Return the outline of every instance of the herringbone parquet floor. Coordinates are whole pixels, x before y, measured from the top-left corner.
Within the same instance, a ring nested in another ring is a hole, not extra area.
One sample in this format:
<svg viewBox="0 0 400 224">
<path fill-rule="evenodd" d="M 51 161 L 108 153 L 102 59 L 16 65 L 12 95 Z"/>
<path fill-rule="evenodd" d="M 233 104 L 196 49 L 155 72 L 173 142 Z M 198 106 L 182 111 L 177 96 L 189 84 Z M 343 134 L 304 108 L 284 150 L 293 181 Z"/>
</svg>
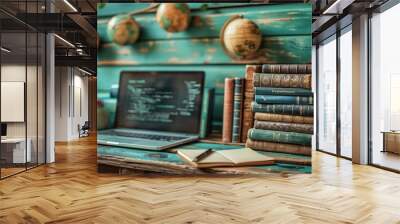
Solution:
<svg viewBox="0 0 400 224">
<path fill-rule="evenodd" d="M 172 224 L 183 223 L 312 223 L 400 223 L 400 175 L 381 170 L 373 167 L 353 165 L 348 161 L 320 153 L 313 153 L 313 175 L 296 175 L 288 177 L 276 175 L 257 177 L 197 177 L 119 176 L 112 174 L 97 174 L 96 169 L 96 147 L 94 137 L 80 141 L 57 145 L 57 163 L 43 166 L 19 175 L 0 181 L 0 223 L 164 223 Z"/>
</svg>

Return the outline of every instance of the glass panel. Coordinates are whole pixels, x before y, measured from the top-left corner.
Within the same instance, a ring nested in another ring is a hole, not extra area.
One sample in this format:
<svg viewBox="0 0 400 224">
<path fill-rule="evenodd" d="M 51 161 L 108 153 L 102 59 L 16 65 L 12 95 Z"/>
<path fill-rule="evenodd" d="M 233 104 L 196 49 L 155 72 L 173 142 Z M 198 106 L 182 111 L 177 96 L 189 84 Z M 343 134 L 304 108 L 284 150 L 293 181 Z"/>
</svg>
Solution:
<svg viewBox="0 0 400 224">
<path fill-rule="evenodd" d="M 43 33 L 39 33 L 38 58 L 39 56 L 38 71 L 38 129 L 38 163 L 43 165 L 46 161 L 46 145 L 45 141 L 46 141 L 45 137 L 46 113 L 46 107 L 45 109 L 46 103 L 45 104 L 46 96 L 46 77 L 46 35 Z M 39 12 L 44 13 L 49 9 L 45 8 L 47 0 L 42 0 L 38 2 L 40 7 Z"/>
<path fill-rule="evenodd" d="M 318 51 L 318 120 L 318 149 L 332 153 L 336 153 L 336 42 L 335 37 L 332 37 L 331 40 L 326 43 L 319 46 Z"/>
<path fill-rule="evenodd" d="M 312 47 L 312 86 L 312 90 L 314 94 L 314 105 L 316 105 L 316 94 L 315 96 L 316 90 L 316 83 L 317 77 L 316 79 L 317 73 L 317 48 L 314 44 Z M 312 150 L 316 150 L 316 144 L 317 138 L 316 129 L 316 125 L 314 125 L 314 129 L 314 133 L 312 137 Z M 314 106 L 314 124 L 316 123 L 316 116 L 317 118 L 316 111 L 316 106 Z"/>
<path fill-rule="evenodd" d="M 341 147 L 340 145 L 341 155 L 350 158 L 352 157 L 352 34 L 351 30 L 341 35 L 340 40 L 340 104 L 340 108 L 341 134 L 340 139 Z"/>
<path fill-rule="evenodd" d="M 31 141 L 26 142 L 26 123 L 25 114 L 26 68 L 26 33 L 22 32 L 18 33 L 14 32 L 1 33 L 1 41 L 2 47 L 8 49 L 7 51 L 2 50 L 1 65 L 1 120 L 5 130 L 7 129 L 2 138 L 1 143 L 1 169 L 2 177 L 8 176 L 25 170 L 26 161 L 30 161 L 31 156 L 30 145 Z"/>
<path fill-rule="evenodd" d="M 371 119 L 372 123 L 371 127 L 372 141 L 372 163 L 400 171 L 400 105 L 399 101 L 400 91 L 400 66 L 398 58 L 398 53 L 400 49 L 398 42 L 400 38 L 400 33 L 393 27 L 398 27 L 398 21 L 400 21 L 400 5 L 397 5 L 392 8 L 380 14 L 374 15 L 372 19 L 372 49 L 371 100 Z"/>
<path fill-rule="evenodd" d="M 79 134 L 78 125 L 82 125 L 81 122 L 81 114 L 82 116 L 81 109 L 81 87 L 74 86 L 73 94 L 74 99 L 73 100 L 74 105 L 73 106 L 73 127 L 74 129 L 72 131 L 73 136 L 79 136 Z M 77 75 L 75 75 L 75 79 L 77 79 Z M 76 80 L 74 84 L 75 85 L 77 85 Z"/>
<path fill-rule="evenodd" d="M 38 86 L 37 88 L 38 80 L 38 66 L 37 68 L 38 58 L 37 54 L 38 52 L 37 45 L 38 37 L 36 32 L 30 32 L 26 34 L 28 39 L 27 43 L 28 51 L 27 76 L 27 80 L 26 84 L 27 88 L 27 97 L 26 101 L 27 105 L 26 109 L 27 111 L 27 134 L 28 150 L 30 147 L 30 160 L 28 160 L 28 168 L 33 167 L 37 165 L 38 155 L 37 151 L 38 149 L 37 133 L 38 131 L 38 118 L 37 120 L 38 112 L 37 108 L 38 100 Z"/>
<path fill-rule="evenodd" d="M 38 79 L 37 77 L 38 85 L 38 145 L 38 164 L 42 164 L 45 163 L 45 106 L 45 62 L 46 58 L 45 45 L 45 35 L 40 33 L 38 36 L 39 39 L 38 44 Z"/>
<path fill-rule="evenodd" d="M 2 48 L 0 62 L 1 67 L 2 107 L 0 107 L 3 117 L 1 118 L 2 124 L 2 143 L 0 146 L 0 177 L 3 178 L 10 175 L 45 162 L 45 76 L 44 72 L 45 58 L 45 36 L 19 20 L 0 12 L 0 43 Z M 27 19 L 25 13 L 43 13 L 45 9 L 45 0 L 35 1 L 9 1 L 0 1 L 0 6 L 10 12 L 21 20 Z M 31 19 L 39 18 L 34 15 Z"/>
<path fill-rule="evenodd" d="M 38 68 L 39 60 L 39 51 L 38 47 L 39 43 L 39 36 L 37 31 L 28 29 L 27 32 L 27 52 L 28 56 L 27 67 L 27 97 L 26 101 L 27 107 L 27 141 L 31 152 L 30 157 L 30 162 L 27 163 L 28 168 L 37 166 L 38 162 L 38 76 L 39 72 Z M 32 2 L 27 2 L 26 13 L 39 13 L 39 5 L 37 1 Z M 33 20 L 38 20 L 38 16 L 35 16 L 30 19 Z M 39 21 L 30 21 L 36 23 Z"/>
</svg>

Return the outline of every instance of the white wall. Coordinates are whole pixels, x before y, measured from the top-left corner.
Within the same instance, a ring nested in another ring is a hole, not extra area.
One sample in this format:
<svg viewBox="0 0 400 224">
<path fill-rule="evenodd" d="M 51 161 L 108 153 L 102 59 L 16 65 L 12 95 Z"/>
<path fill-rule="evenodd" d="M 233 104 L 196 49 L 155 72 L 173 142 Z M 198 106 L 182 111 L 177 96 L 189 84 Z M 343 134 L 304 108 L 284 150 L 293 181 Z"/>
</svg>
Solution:
<svg viewBox="0 0 400 224">
<path fill-rule="evenodd" d="M 75 75 L 74 85 L 75 87 L 75 116 L 73 122 L 73 126 L 75 127 L 79 124 L 83 125 L 85 122 L 89 120 L 89 107 L 88 109 L 89 104 L 88 99 L 89 99 L 88 84 L 88 78 L 87 76 Z M 72 130 L 74 131 L 74 135 L 76 136 L 78 135 L 77 128 L 75 128 Z M 80 103 L 81 108 L 78 108 L 77 101 L 78 100 L 82 101 Z M 80 100 L 78 97 L 79 92 L 76 92 L 80 90 Z M 81 109 L 82 111 L 78 110 Z"/>
<path fill-rule="evenodd" d="M 1 81 L 11 81 L 26 82 L 25 78 L 26 74 L 26 70 L 27 68 L 28 75 L 32 74 L 36 74 L 36 67 L 32 66 L 25 67 L 25 65 L 11 64 L 6 65 L 1 65 Z M 25 137 L 25 130 L 26 122 L 10 122 L 7 126 L 7 133 L 8 137 Z M 27 102 L 29 105 L 33 101 L 35 104 L 27 106 L 34 106 L 36 109 L 36 89 L 28 88 L 27 97 L 28 97 Z M 36 125 L 36 122 L 36 113 L 28 113 L 28 122 L 34 121 Z M 36 85 L 36 80 L 31 80 L 30 76 L 27 77 L 30 85 Z M 33 124 L 28 124 L 28 128 L 33 126 Z M 1 108 L 1 110 L 7 110 L 7 108 Z M 36 127 L 35 125 L 35 131 Z"/>
<path fill-rule="evenodd" d="M 25 82 L 26 69 L 25 65 L 2 65 L 1 68 L 1 81 L 16 81 Z M 15 122 L 17 123 L 12 122 L 7 124 L 7 137 L 25 137 L 25 122 Z M 1 110 L 7 110 L 7 108 L 1 108 Z"/>
<path fill-rule="evenodd" d="M 70 81 L 69 72 L 69 68 L 65 67 L 56 67 L 55 70 L 55 141 L 67 141 L 69 138 L 69 126 L 68 122 L 69 112 L 68 110 L 69 106 L 69 94 L 68 96 Z"/>
<path fill-rule="evenodd" d="M 32 153 L 33 162 L 36 162 L 36 158 L 39 159 L 38 163 L 44 163 L 45 138 L 44 137 L 45 133 L 44 102 L 45 97 L 44 94 L 44 75 L 41 67 L 17 64 L 3 64 L 1 67 L 1 81 L 24 82 L 26 85 L 26 108 L 24 104 L 22 110 L 26 111 L 27 120 L 23 122 L 7 122 L 7 137 L 12 138 L 24 138 L 26 134 L 31 144 L 30 146 Z M 2 111 L 6 110 L 10 110 L 10 108 L 1 108 Z M 37 157 L 37 153 L 40 155 Z"/>
<path fill-rule="evenodd" d="M 88 119 L 88 78 L 81 72 L 78 69 L 70 67 L 56 67 L 56 77 L 55 108 L 55 124 L 56 126 L 55 141 L 70 141 L 79 138 L 78 128 L 78 124 L 83 125 Z"/>
</svg>

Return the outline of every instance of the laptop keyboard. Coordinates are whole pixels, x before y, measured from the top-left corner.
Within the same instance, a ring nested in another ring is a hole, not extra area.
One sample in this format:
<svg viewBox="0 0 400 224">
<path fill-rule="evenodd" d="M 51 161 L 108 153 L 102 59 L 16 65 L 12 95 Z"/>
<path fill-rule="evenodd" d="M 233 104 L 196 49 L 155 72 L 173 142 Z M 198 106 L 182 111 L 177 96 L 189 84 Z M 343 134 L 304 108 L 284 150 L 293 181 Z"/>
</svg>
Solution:
<svg viewBox="0 0 400 224">
<path fill-rule="evenodd" d="M 138 138 L 150 140 L 167 141 L 169 141 L 168 142 L 181 140 L 187 138 L 187 137 L 170 136 L 153 134 L 147 134 L 135 132 L 128 132 L 120 131 L 110 130 L 102 133 L 102 134 L 113 135 L 123 137 Z"/>
</svg>

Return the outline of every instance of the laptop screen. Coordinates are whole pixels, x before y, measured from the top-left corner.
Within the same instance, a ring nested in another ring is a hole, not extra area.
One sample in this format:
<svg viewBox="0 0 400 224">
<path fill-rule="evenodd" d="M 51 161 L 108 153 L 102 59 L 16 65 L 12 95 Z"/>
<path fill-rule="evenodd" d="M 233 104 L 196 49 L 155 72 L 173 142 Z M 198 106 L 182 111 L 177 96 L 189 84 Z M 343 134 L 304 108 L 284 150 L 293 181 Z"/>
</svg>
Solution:
<svg viewBox="0 0 400 224">
<path fill-rule="evenodd" d="M 200 130 L 201 109 L 202 101 L 204 74 L 203 72 L 122 72 L 120 78 L 119 90 L 116 119 L 116 128 L 127 128 L 160 131 L 177 132 L 194 134 L 198 134 Z"/>
</svg>

